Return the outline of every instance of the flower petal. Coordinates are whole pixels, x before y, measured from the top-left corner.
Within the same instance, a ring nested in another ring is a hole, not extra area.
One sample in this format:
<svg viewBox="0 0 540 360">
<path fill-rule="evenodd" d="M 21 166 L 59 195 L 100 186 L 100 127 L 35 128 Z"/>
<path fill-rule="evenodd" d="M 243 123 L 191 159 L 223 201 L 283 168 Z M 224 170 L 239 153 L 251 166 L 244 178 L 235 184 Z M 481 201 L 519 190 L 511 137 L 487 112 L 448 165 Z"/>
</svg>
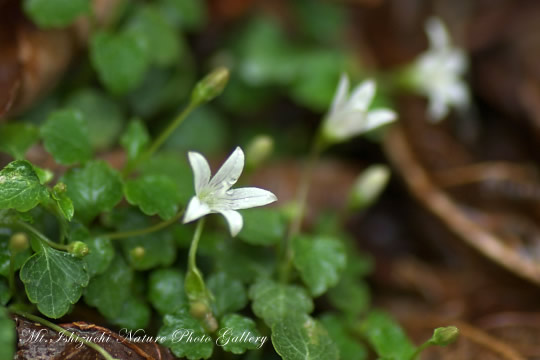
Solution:
<svg viewBox="0 0 540 360">
<path fill-rule="evenodd" d="M 201 202 L 197 196 L 193 196 L 187 207 L 183 220 L 184 224 L 198 219 L 212 212 L 208 205 L 205 203 Z"/>
<path fill-rule="evenodd" d="M 387 109 L 376 109 L 371 111 L 367 115 L 363 131 L 368 131 L 386 124 L 394 121 L 398 117 L 394 111 Z"/>
<path fill-rule="evenodd" d="M 188 157 L 194 176 L 194 182 L 196 194 L 200 194 L 201 189 L 208 186 L 210 178 L 210 168 L 204 156 L 199 153 L 195 152 L 189 152 Z"/>
<path fill-rule="evenodd" d="M 245 157 L 243 152 L 240 147 L 237 147 L 229 157 L 210 181 L 209 186 L 215 191 L 225 191 L 231 188 L 237 181 L 242 172 L 244 165 Z"/>
<path fill-rule="evenodd" d="M 232 210 L 222 210 L 218 212 L 220 213 L 224 216 L 228 223 L 230 232 L 232 237 L 235 237 L 241 230 L 243 226 L 243 219 L 240 213 L 236 211 Z"/>
<path fill-rule="evenodd" d="M 341 77 L 336 90 L 330 109 L 330 113 L 334 112 L 338 109 L 343 107 L 346 102 L 350 84 L 349 79 L 346 73 L 341 73 Z"/>
<path fill-rule="evenodd" d="M 347 105 L 347 110 L 353 110 L 366 111 L 371 103 L 376 91 L 376 85 L 374 81 L 370 79 L 363 82 L 356 87 L 353 91 Z"/>
<path fill-rule="evenodd" d="M 277 197 L 272 192 L 262 189 L 254 187 L 246 187 L 231 190 L 226 192 L 225 196 L 221 199 L 216 207 L 216 210 L 221 209 L 228 209 L 237 210 L 250 208 L 254 207 L 263 206 L 276 201 Z"/>
<path fill-rule="evenodd" d="M 450 39 L 446 28 L 443 22 L 439 18 L 435 17 L 430 17 L 426 22 L 425 29 L 430 43 L 430 47 L 437 49 L 441 49 L 450 46 Z"/>
</svg>

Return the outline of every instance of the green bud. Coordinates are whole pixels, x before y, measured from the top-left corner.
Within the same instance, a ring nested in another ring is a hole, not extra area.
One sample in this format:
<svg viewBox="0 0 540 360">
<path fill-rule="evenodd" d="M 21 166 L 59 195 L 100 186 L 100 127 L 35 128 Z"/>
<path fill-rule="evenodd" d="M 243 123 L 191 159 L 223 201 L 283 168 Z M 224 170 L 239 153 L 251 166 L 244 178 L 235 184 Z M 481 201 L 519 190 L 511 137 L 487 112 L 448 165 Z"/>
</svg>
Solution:
<svg viewBox="0 0 540 360">
<path fill-rule="evenodd" d="M 9 249 L 12 254 L 16 254 L 25 251 L 29 246 L 29 240 L 27 234 L 20 232 L 14 234 L 10 237 L 9 244 Z"/>
<path fill-rule="evenodd" d="M 387 166 L 383 165 L 372 165 L 362 172 L 362 173 L 357 179 L 354 185 L 350 196 L 349 205 L 352 209 L 364 209 L 373 203 L 378 197 L 387 184 L 390 176 L 390 172 Z"/>
<path fill-rule="evenodd" d="M 454 326 L 444 327 L 436 328 L 430 341 L 433 345 L 444 346 L 451 344 L 457 340 L 459 336 L 459 329 Z"/>
<path fill-rule="evenodd" d="M 63 193 L 67 191 L 67 186 L 63 182 L 59 182 L 53 187 L 53 191 L 58 194 Z"/>
<path fill-rule="evenodd" d="M 130 254 L 133 259 L 138 260 L 142 260 L 144 257 L 146 253 L 146 251 L 144 247 L 140 246 L 137 246 L 130 250 Z"/>
<path fill-rule="evenodd" d="M 81 258 L 85 256 L 89 253 L 89 249 L 87 244 L 83 242 L 80 241 L 76 241 L 71 243 L 68 245 L 68 251 L 69 253 L 74 255 L 79 258 Z"/>
<path fill-rule="evenodd" d="M 192 92 L 191 99 L 192 103 L 199 104 L 203 103 L 208 102 L 216 97 L 222 93 L 228 81 L 229 77 L 229 70 L 224 67 L 218 67 L 206 76 L 196 84 Z"/>
<path fill-rule="evenodd" d="M 208 312 L 204 318 L 204 321 L 203 319 L 205 329 L 210 333 L 211 333 L 215 332 L 218 328 L 219 326 L 217 321 L 213 314 L 210 312 Z"/>
<path fill-rule="evenodd" d="M 190 314 L 194 317 L 198 319 L 201 319 L 206 317 L 208 313 L 211 313 L 209 306 L 203 301 L 195 301 L 190 303 Z"/>
<path fill-rule="evenodd" d="M 246 163 L 248 167 L 255 167 L 259 165 L 269 157 L 273 151 L 274 143 L 273 139 L 270 136 L 264 135 L 257 136 L 248 144 L 246 152 Z"/>
</svg>

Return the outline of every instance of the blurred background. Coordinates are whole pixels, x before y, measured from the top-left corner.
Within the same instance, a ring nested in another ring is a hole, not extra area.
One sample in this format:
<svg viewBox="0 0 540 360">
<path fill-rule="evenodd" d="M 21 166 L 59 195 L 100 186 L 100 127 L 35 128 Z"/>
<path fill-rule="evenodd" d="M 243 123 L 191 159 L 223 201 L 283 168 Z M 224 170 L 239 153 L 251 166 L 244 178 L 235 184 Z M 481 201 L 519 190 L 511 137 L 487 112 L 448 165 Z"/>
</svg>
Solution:
<svg viewBox="0 0 540 360">
<path fill-rule="evenodd" d="M 380 85 L 375 104 L 394 108 L 399 115 L 397 126 L 332 148 L 318 168 L 311 194 L 307 226 L 316 226 L 322 212 L 339 212 L 347 200 L 348 190 L 361 170 L 372 163 L 387 163 L 393 170 L 391 182 L 380 199 L 370 209 L 350 214 L 345 224 L 360 248 L 373 256 L 376 265 L 368 281 L 374 303 L 394 313 L 417 343 L 436 326 L 450 320 L 460 327 L 464 340 L 447 349 L 430 349 L 425 359 L 540 359 L 540 185 L 538 175 L 540 121 L 540 2 L 532 0 L 179 0 L 142 1 L 94 0 L 94 17 L 82 18 L 68 28 L 40 30 L 27 19 L 20 0 L 0 0 L 0 122 L 41 122 L 58 106 L 76 107 L 88 116 L 93 148 L 118 167 L 123 163 L 123 153 L 115 145 L 128 120 L 141 117 L 154 135 L 185 105 L 194 82 L 210 69 L 221 64 L 231 69 L 231 79 L 224 93 L 216 101 L 197 110 L 166 143 L 167 150 L 177 153 L 195 149 L 219 161 L 237 144 L 244 146 L 257 134 L 268 134 L 275 140 L 275 152 L 269 163 L 253 175 L 256 183 L 277 193 L 283 202 L 292 199 L 310 141 L 329 106 L 341 73 L 347 72 L 355 82 L 374 76 Z M 470 60 L 466 79 L 471 95 L 470 106 L 434 124 L 426 116 L 427 98 L 392 85 L 400 69 L 410 64 L 429 47 L 423 24 L 429 16 L 439 16 L 447 26 L 453 45 L 464 50 Z M 124 42 L 110 45 L 110 55 L 118 69 L 125 66 L 126 78 L 112 85 L 103 69 L 96 72 L 95 44 L 88 39 L 95 28 L 128 33 L 146 41 L 149 56 L 134 65 Z M 40 146 L 33 146 L 27 156 L 43 168 L 56 166 Z M 10 159 L 0 157 L 2 165 Z"/>
</svg>

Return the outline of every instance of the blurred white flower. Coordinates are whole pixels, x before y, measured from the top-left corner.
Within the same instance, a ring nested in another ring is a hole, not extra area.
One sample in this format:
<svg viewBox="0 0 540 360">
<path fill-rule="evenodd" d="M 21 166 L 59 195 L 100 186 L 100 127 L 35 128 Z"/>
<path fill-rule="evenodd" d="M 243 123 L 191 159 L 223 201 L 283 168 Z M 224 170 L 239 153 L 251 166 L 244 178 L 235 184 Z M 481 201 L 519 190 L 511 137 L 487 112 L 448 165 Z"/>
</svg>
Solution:
<svg viewBox="0 0 540 360">
<path fill-rule="evenodd" d="M 448 114 L 450 107 L 454 106 L 459 108 L 466 106 L 469 102 L 469 90 L 467 85 L 462 77 L 468 69 L 468 60 L 465 52 L 461 49 L 453 47 L 447 30 L 442 21 L 438 18 L 432 17 L 427 20 L 425 27 L 426 32 L 429 40 L 430 46 L 428 50 L 419 56 L 414 65 L 413 76 L 413 80 L 417 89 L 429 98 L 429 105 L 428 112 L 432 121 L 436 122 L 441 120 Z"/>
<path fill-rule="evenodd" d="M 238 146 L 214 176 L 210 179 L 211 174 L 209 164 L 201 154 L 189 151 L 188 156 L 194 175 L 195 190 L 196 194 L 189 202 L 183 221 L 185 223 L 193 221 L 211 213 L 221 213 L 227 221 L 232 236 L 236 236 L 242 228 L 243 224 L 242 216 L 237 210 L 266 205 L 277 200 L 276 196 L 270 192 L 259 188 L 251 187 L 230 189 L 237 181 L 243 170 L 245 158 L 242 150 Z"/>
<path fill-rule="evenodd" d="M 389 109 L 378 109 L 368 110 L 376 91 L 376 83 L 372 80 L 367 80 L 360 84 L 349 94 L 350 83 L 346 74 L 342 74 L 340 81 L 336 90 L 332 104 L 326 118 L 323 130 L 323 134 L 329 141 L 339 142 L 368 131 L 390 122 L 394 121 L 397 117 L 395 112 Z"/>
</svg>

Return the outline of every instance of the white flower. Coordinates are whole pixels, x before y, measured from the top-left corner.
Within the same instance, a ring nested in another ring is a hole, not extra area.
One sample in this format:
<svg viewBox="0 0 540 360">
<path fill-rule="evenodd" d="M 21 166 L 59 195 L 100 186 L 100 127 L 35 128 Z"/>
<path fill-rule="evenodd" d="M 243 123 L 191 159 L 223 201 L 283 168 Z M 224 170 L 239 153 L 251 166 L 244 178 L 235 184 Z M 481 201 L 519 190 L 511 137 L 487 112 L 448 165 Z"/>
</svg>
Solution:
<svg viewBox="0 0 540 360">
<path fill-rule="evenodd" d="M 336 141 L 342 141 L 373 129 L 390 122 L 394 121 L 397 117 L 395 112 L 389 109 L 380 109 L 368 110 L 376 91 L 376 83 L 372 80 L 366 80 L 355 88 L 349 96 L 349 89 L 350 85 L 349 80 L 346 74 L 342 74 L 332 103 L 324 125 L 323 133 L 329 140 Z"/>
<path fill-rule="evenodd" d="M 428 112 L 432 121 L 438 121 L 444 118 L 449 112 L 449 108 L 453 106 L 460 107 L 466 106 L 469 102 L 469 91 L 466 83 L 462 78 L 466 71 L 468 66 L 468 60 L 465 52 L 461 49 L 452 46 L 448 33 L 444 25 L 440 19 L 431 17 L 426 23 L 426 31 L 430 44 L 430 48 L 417 59 L 414 66 L 413 74 L 413 80 L 415 84 L 423 94 L 429 98 L 429 105 Z"/>
<path fill-rule="evenodd" d="M 188 156 L 194 175 L 195 190 L 196 194 L 189 202 L 183 221 L 185 223 L 193 221 L 211 213 L 221 213 L 227 221 L 232 236 L 236 236 L 242 228 L 243 224 L 242 216 L 237 210 L 266 205 L 277 200 L 276 196 L 270 192 L 259 188 L 251 187 L 230 189 L 237 181 L 243 170 L 245 157 L 243 152 L 238 146 L 214 176 L 210 179 L 211 174 L 209 164 L 201 154 L 189 151 Z"/>
</svg>

